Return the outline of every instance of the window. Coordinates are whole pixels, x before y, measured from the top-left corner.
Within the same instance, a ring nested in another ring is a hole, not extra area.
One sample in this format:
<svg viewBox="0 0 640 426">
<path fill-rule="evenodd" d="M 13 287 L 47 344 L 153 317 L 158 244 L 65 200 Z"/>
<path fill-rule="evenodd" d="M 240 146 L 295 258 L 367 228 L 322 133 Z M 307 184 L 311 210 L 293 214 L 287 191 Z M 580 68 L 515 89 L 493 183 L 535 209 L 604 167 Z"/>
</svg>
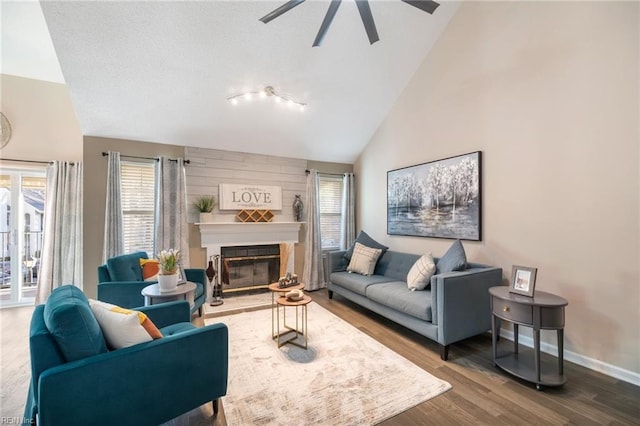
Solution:
<svg viewBox="0 0 640 426">
<path fill-rule="evenodd" d="M 121 162 L 121 197 L 123 217 L 123 227 L 124 253 L 131 253 L 137 251 L 146 251 L 149 256 L 153 256 L 154 238 L 154 212 L 155 170 L 153 163 L 143 162 L 127 162 Z"/>
<path fill-rule="evenodd" d="M 342 207 L 342 176 L 337 176 L 319 175 L 319 195 L 320 217 L 320 230 L 322 246 L 322 250 L 336 250 L 340 248 L 340 235 Z"/>
</svg>

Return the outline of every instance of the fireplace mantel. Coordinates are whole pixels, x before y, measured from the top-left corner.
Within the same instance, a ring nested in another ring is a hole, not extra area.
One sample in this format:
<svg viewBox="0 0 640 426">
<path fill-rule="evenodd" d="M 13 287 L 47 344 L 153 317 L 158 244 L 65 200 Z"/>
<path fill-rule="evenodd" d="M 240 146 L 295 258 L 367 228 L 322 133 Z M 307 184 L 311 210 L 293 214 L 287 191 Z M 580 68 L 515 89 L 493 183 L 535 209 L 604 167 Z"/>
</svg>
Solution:
<svg viewBox="0 0 640 426">
<path fill-rule="evenodd" d="M 291 251 L 287 264 L 286 271 L 293 271 L 294 263 L 293 244 L 298 243 L 300 230 L 302 222 L 261 222 L 257 223 L 251 222 L 246 223 L 240 222 L 213 222 L 209 223 L 196 223 L 200 230 L 201 238 L 201 246 L 207 250 L 207 259 L 216 255 L 220 255 L 222 247 L 232 246 L 278 244 L 286 243 L 290 245 Z"/>
<path fill-rule="evenodd" d="M 219 246 L 218 247 L 233 245 L 251 245 L 285 243 L 297 243 L 299 240 L 299 233 L 302 222 L 260 222 L 256 223 L 252 222 L 247 223 L 239 222 L 212 222 L 210 223 L 197 223 L 200 229 L 201 237 L 201 246 L 208 249 L 211 246 Z M 219 249 L 215 254 L 208 251 L 208 255 L 219 254 Z"/>
</svg>

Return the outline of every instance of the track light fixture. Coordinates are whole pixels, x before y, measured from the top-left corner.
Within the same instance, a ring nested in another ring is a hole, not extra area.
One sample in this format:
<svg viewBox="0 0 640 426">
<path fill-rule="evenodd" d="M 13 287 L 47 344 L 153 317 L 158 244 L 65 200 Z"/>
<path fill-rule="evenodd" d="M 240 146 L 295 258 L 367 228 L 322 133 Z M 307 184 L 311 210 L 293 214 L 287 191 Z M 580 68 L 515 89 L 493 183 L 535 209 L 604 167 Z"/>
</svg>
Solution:
<svg viewBox="0 0 640 426">
<path fill-rule="evenodd" d="M 272 98 L 277 103 L 282 103 L 291 107 L 297 107 L 300 111 L 304 111 L 306 105 L 305 103 L 296 101 L 286 96 L 277 93 L 272 86 L 266 86 L 263 90 L 244 92 L 228 97 L 227 99 L 232 105 L 236 105 L 242 101 L 246 102 L 251 101 L 254 97 L 258 97 L 260 99 Z"/>
</svg>

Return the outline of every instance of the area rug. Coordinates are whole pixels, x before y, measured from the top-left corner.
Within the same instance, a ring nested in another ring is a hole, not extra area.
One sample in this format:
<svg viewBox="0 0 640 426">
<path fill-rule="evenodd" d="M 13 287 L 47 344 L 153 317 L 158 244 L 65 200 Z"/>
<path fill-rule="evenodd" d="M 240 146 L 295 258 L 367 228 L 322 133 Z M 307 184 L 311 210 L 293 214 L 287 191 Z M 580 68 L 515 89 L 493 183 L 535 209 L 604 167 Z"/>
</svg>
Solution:
<svg viewBox="0 0 640 426">
<path fill-rule="evenodd" d="M 344 425 L 369 425 L 378 423 L 442 393 L 451 388 L 450 384 L 433 376 L 312 301 L 308 306 L 308 350 L 285 344 L 280 350 L 270 336 L 271 322 L 271 310 L 262 310 L 204 320 L 206 325 L 222 321 L 229 327 L 229 367 L 227 396 L 222 399 L 228 425 L 298 425 L 321 424 Z M 291 326 L 293 310 L 288 310 L 287 320 Z"/>
</svg>

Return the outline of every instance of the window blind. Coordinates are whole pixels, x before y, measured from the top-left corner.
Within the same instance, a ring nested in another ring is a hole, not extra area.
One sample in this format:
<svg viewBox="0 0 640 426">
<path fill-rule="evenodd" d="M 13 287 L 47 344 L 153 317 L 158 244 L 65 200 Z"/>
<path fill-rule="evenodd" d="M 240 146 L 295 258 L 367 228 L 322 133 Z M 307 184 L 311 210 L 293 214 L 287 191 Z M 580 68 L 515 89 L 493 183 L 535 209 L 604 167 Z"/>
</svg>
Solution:
<svg viewBox="0 0 640 426">
<path fill-rule="evenodd" d="M 342 176 L 327 176 L 319 175 L 319 196 L 320 218 L 320 228 L 322 247 L 323 250 L 332 250 L 339 249 L 340 245 L 340 231 L 342 204 Z"/>
<path fill-rule="evenodd" d="M 130 253 L 138 251 L 145 251 L 151 258 L 153 255 L 154 239 L 155 173 L 154 164 L 145 162 L 128 162 L 121 162 L 121 199 L 123 215 L 123 236 L 125 253 Z"/>
</svg>

